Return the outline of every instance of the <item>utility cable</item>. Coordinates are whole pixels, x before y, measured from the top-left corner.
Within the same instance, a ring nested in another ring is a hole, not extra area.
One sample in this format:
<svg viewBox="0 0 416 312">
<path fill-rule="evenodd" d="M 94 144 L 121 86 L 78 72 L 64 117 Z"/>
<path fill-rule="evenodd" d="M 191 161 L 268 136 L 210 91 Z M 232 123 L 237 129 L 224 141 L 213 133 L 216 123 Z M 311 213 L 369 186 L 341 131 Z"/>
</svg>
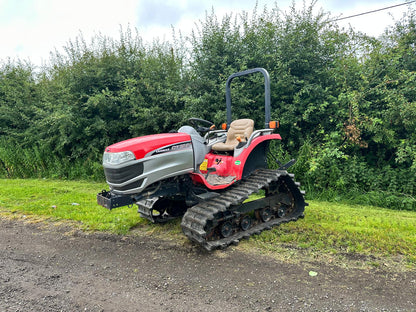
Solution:
<svg viewBox="0 0 416 312">
<path fill-rule="evenodd" d="M 331 22 L 335 22 L 351 18 L 360 16 L 377 12 L 393 8 L 401 6 L 410 4 L 416 2 L 416 0 L 412 0 L 414 1 L 408 1 L 408 2 L 395 5 L 383 8 L 370 11 L 357 14 L 349 16 L 336 19 Z"/>
</svg>

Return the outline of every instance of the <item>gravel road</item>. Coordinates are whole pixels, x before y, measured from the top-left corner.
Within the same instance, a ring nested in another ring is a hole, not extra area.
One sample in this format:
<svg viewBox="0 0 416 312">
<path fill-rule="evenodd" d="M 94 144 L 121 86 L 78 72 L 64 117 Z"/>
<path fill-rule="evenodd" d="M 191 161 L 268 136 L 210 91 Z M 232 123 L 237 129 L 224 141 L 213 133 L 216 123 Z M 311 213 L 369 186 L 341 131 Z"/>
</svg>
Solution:
<svg viewBox="0 0 416 312">
<path fill-rule="evenodd" d="M 416 311 L 416 272 L 398 272 L 344 268 L 327 264 L 298 261 L 294 263 L 282 262 L 266 256 L 243 252 L 240 248 L 231 247 L 224 251 L 206 252 L 191 244 L 142 236 L 122 236 L 98 233 L 89 234 L 63 226 L 36 224 L 0 217 L 0 311 L 201 311 L 400 311 Z M 310 271 L 318 272 L 317 276 L 310 276 Z"/>
</svg>

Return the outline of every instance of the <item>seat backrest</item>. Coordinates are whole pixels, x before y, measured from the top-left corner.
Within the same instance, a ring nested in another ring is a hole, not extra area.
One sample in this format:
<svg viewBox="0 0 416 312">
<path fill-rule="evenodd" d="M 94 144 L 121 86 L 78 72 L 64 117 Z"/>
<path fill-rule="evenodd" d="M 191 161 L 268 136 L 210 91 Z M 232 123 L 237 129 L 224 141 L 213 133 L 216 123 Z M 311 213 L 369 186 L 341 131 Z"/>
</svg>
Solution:
<svg viewBox="0 0 416 312">
<path fill-rule="evenodd" d="M 237 137 L 240 137 L 242 141 L 246 141 L 250 136 L 252 133 L 254 129 L 254 121 L 250 119 L 239 119 L 232 122 L 227 132 L 227 137 L 226 144 L 233 144 L 237 145 L 238 144 Z"/>
<path fill-rule="evenodd" d="M 239 119 L 232 122 L 227 132 L 227 138 L 225 143 L 217 143 L 212 146 L 212 149 L 216 151 L 233 151 L 236 146 L 237 146 L 239 142 L 237 139 L 239 137 L 242 141 L 246 141 L 250 137 L 253 132 L 254 128 L 254 121 L 250 119 Z"/>
</svg>

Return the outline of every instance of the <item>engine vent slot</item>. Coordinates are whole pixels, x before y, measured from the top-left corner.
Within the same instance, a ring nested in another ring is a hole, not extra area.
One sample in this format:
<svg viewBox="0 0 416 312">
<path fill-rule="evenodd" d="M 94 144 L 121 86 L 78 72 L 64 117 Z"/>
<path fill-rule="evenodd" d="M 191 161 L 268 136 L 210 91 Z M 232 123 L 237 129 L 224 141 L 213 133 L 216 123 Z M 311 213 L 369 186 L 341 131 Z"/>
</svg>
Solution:
<svg viewBox="0 0 416 312">
<path fill-rule="evenodd" d="M 109 183 L 119 184 L 129 180 L 133 178 L 143 174 L 143 164 L 144 163 L 140 162 L 125 167 L 119 168 L 104 168 L 106 179 Z"/>
</svg>

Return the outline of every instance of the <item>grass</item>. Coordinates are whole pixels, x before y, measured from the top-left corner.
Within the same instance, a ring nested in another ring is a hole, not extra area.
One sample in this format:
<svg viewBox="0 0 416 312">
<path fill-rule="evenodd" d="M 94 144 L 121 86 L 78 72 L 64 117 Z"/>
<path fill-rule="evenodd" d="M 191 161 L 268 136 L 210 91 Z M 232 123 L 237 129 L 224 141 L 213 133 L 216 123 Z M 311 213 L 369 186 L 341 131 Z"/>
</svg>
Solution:
<svg viewBox="0 0 416 312">
<path fill-rule="evenodd" d="M 310 255 L 324 255 L 329 259 L 345 255 L 358 259 L 365 258 L 372 266 L 376 267 L 387 258 L 399 258 L 412 267 L 416 267 L 416 212 L 391 210 L 368 206 L 351 205 L 316 201 L 310 201 L 310 205 L 306 208 L 306 218 L 292 222 L 262 233 L 241 244 L 243 248 L 256 249 L 266 253 L 297 257 L 299 252 L 306 252 Z M 140 218 L 135 208 L 123 207 L 110 211 L 97 205 L 95 194 L 107 186 L 106 184 L 80 181 L 38 180 L 32 179 L 0 179 L 0 214 L 8 216 L 34 216 L 52 220 L 73 220 L 82 230 L 107 231 L 124 235 L 133 229 L 159 233 L 166 237 L 182 237 L 179 220 L 171 222 L 166 225 L 149 225 L 148 221 Z"/>
<path fill-rule="evenodd" d="M 146 222 L 140 217 L 135 209 L 124 207 L 110 211 L 97 205 L 95 195 L 102 189 L 106 187 L 106 184 L 81 181 L 39 180 L 31 179 L 0 179 L 0 212 L 4 214 L 23 214 L 26 216 L 38 216 L 54 220 L 68 220 L 77 221 L 80 227 L 85 230 L 104 230 L 113 232 L 119 234 L 125 234 L 133 227 Z"/>
<path fill-rule="evenodd" d="M 282 245 L 293 248 L 308 250 L 315 254 L 336 255 L 346 255 L 353 258 L 364 258 L 373 259 L 377 258 L 402 257 L 409 265 L 416 265 L 416 212 L 390 210 L 376 207 L 357 205 L 352 206 L 343 204 L 315 201 L 311 201 L 306 210 L 306 215 L 304 219 L 282 225 L 253 238 L 254 245 L 258 248 L 275 252 L 281 251 Z M 373 261 L 376 267 L 378 261 Z"/>
</svg>

